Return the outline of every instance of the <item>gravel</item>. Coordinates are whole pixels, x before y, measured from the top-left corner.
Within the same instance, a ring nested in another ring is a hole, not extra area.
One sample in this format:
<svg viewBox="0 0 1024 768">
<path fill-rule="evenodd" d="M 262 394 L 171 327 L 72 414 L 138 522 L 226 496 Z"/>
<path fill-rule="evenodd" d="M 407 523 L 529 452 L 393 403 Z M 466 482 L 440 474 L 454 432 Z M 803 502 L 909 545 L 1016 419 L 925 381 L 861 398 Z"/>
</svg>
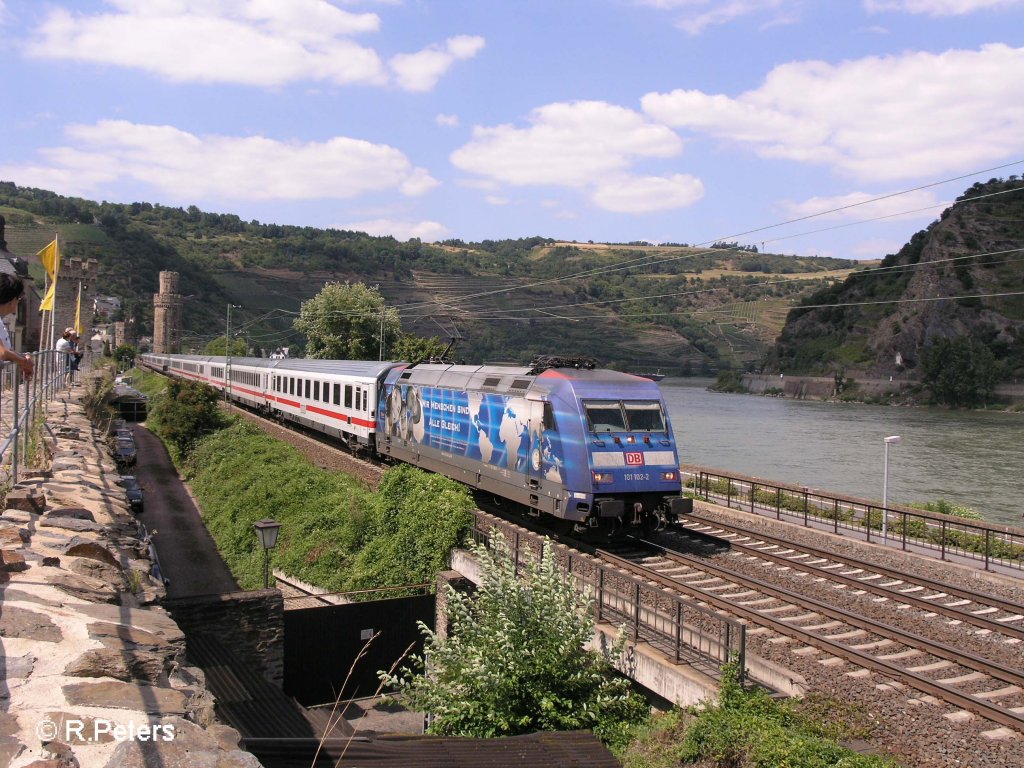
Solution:
<svg viewBox="0 0 1024 768">
<path fill-rule="evenodd" d="M 853 677 L 846 674 L 858 669 L 850 663 L 834 664 L 823 651 L 800 655 L 791 652 L 804 646 L 797 641 L 782 640 L 773 632 L 748 635 L 748 650 L 805 676 L 809 690 L 853 704 L 878 725 L 867 739 L 879 750 L 892 754 L 905 766 L 969 766 L 977 768 L 1024 766 L 1024 733 L 1010 732 L 978 716 L 960 721 L 945 716 L 959 711 L 877 673 Z M 954 624 L 939 616 L 933 616 L 866 593 L 858 595 L 851 588 L 839 589 L 835 584 L 760 560 L 750 560 L 732 553 L 714 556 L 733 568 L 826 602 L 858 612 L 908 631 L 1002 663 L 1014 669 L 1024 668 L 1024 648 L 1021 643 L 982 632 L 965 624 Z M 926 558 L 711 505 L 699 504 L 698 515 L 726 523 L 730 522 L 787 539 L 795 545 L 806 544 L 839 552 L 928 578 L 991 593 L 1018 602 L 1024 602 L 1024 582 Z M 1024 693 L 1001 699 L 1011 706 L 1024 706 Z M 919 665 L 935 660 L 922 653 Z"/>
</svg>

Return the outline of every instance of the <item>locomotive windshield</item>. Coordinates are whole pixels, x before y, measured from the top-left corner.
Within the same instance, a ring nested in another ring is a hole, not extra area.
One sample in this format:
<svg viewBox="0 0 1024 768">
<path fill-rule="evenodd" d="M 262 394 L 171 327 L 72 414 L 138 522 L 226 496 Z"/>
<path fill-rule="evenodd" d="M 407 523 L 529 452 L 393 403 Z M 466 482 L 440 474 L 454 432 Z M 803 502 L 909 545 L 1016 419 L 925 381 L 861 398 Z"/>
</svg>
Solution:
<svg viewBox="0 0 1024 768">
<path fill-rule="evenodd" d="M 584 403 L 589 428 L 591 432 L 621 432 L 625 431 L 642 432 L 663 432 L 667 430 L 660 401 L 589 401 Z"/>
<path fill-rule="evenodd" d="M 624 408 L 628 425 L 630 431 L 641 432 L 666 432 L 666 426 L 660 402 L 656 401 L 624 401 Z"/>
</svg>

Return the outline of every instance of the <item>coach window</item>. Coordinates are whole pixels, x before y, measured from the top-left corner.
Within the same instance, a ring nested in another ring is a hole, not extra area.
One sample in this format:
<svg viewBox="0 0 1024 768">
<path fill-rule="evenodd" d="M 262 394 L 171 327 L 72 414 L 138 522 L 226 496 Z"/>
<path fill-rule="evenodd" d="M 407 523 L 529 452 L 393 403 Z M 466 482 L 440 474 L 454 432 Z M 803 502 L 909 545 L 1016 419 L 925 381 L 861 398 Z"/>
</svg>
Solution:
<svg viewBox="0 0 1024 768">
<path fill-rule="evenodd" d="M 314 381 L 313 386 L 313 400 L 318 401 L 320 400 L 320 381 Z"/>
<path fill-rule="evenodd" d="M 341 399 L 341 386 L 338 382 L 334 384 L 333 401 L 333 405 L 340 405 Z"/>
<path fill-rule="evenodd" d="M 311 384 L 310 380 L 305 380 L 304 395 L 305 399 L 309 400 L 311 392 Z"/>
<path fill-rule="evenodd" d="M 352 385 L 345 385 L 345 392 L 344 405 L 347 409 L 352 407 Z"/>
<path fill-rule="evenodd" d="M 295 392 L 295 381 L 296 381 L 294 377 L 289 377 L 289 394 L 294 396 Z"/>
</svg>

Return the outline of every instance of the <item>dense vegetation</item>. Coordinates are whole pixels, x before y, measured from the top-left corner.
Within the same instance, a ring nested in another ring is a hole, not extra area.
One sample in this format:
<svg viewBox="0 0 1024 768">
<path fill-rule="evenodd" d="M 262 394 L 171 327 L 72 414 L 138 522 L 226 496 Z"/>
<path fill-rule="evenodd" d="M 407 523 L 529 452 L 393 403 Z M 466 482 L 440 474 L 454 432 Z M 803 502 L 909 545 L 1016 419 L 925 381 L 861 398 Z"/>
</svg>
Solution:
<svg viewBox="0 0 1024 768">
<path fill-rule="evenodd" d="M 382 673 L 382 677 L 403 703 L 416 711 L 433 714 L 429 733 L 486 738 L 544 731 L 590 729 L 606 742 L 621 747 L 627 742 L 630 729 L 644 720 L 649 707 L 604 655 L 584 649 L 593 637 L 594 619 L 592 604 L 563 573 L 548 541 L 540 557 L 517 562 L 500 532 L 493 534 L 490 548 L 480 545 L 472 546 L 482 572 L 476 594 L 468 595 L 447 587 L 449 628 L 443 637 L 421 624 L 426 643 L 423 656 L 412 657 L 410 664 L 395 674 Z M 614 659 L 622 651 L 621 644 L 609 654 Z"/>
<path fill-rule="evenodd" d="M 272 517 L 282 524 L 280 542 L 272 554 L 274 566 L 302 580 L 331 591 L 346 591 L 431 582 L 445 566 L 447 557 L 470 523 L 472 504 L 466 488 L 442 477 L 404 466 L 389 469 L 376 492 L 345 474 L 320 470 L 290 446 L 273 439 L 248 422 L 237 419 L 227 424 L 218 411 L 210 387 L 171 379 L 165 393 L 155 396 L 148 423 L 177 457 L 199 503 L 205 523 L 236 580 L 245 589 L 261 587 L 263 557 L 251 525 L 261 518 Z M 159 376 L 138 374 L 138 385 L 152 394 Z"/>
<path fill-rule="evenodd" d="M 201 352 L 222 327 L 227 303 L 241 304 L 234 326 L 243 330 L 249 349 L 259 355 L 285 345 L 301 352 L 307 339 L 291 325 L 302 303 L 316 295 L 326 282 L 376 284 L 389 307 L 402 314 L 403 330 L 420 337 L 459 338 L 457 355 L 470 362 L 504 360 L 526 363 L 538 354 L 588 354 L 619 368 L 661 368 L 682 373 L 699 373 L 749 364 L 760 358 L 779 330 L 786 310 L 794 299 L 830 278 L 827 271 L 853 267 L 854 262 L 761 253 L 736 244 L 717 243 L 712 247 L 630 245 L 597 247 L 586 243 L 560 243 L 540 237 L 469 243 L 454 240 L 432 245 L 349 231 L 246 222 L 234 215 L 141 203 L 99 203 L 0 182 L 0 214 L 7 218 L 9 248 L 29 258 L 59 230 L 67 256 L 98 259 L 103 293 L 122 297 L 125 315 L 133 316 L 144 335 L 152 330 L 152 300 L 161 270 L 177 270 L 185 302 L 186 348 Z"/>
<path fill-rule="evenodd" d="M 955 406 L 980 404 L 987 400 L 995 383 L 1024 376 L 1024 274 L 1021 251 L 1024 240 L 1024 185 L 1018 177 L 974 184 L 928 228 L 915 234 L 899 252 L 886 257 L 878 269 L 854 273 L 843 281 L 807 296 L 790 312 L 778 342 L 764 363 L 765 370 L 799 374 L 827 375 L 852 369 L 870 376 L 886 376 L 905 372 L 927 384 L 935 401 Z"/>
<path fill-rule="evenodd" d="M 811 697 L 801 700 L 775 701 L 762 689 L 745 689 L 737 682 L 736 667 L 725 670 L 718 701 L 702 707 L 675 711 L 654 719 L 647 733 L 626 751 L 623 761 L 625 768 L 677 768 L 681 766 L 722 766 L 750 768 L 829 768 L 835 766 L 846 768 L 897 768 L 894 760 L 877 756 L 857 754 L 839 744 L 837 740 L 865 736 L 869 730 L 868 718 L 844 703 Z"/>
</svg>

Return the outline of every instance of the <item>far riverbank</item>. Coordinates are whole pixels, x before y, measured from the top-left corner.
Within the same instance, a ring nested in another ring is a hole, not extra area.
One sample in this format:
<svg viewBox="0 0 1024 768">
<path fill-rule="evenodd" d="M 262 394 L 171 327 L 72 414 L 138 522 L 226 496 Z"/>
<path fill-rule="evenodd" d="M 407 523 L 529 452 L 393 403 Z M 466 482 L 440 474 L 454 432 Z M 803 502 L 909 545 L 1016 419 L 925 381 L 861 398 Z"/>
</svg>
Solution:
<svg viewBox="0 0 1024 768">
<path fill-rule="evenodd" d="M 894 377 L 886 379 L 864 379 L 849 377 L 842 382 L 841 389 L 834 377 L 820 377 L 746 373 L 741 376 L 741 384 L 750 394 L 773 395 L 801 400 L 833 401 L 838 400 L 876 404 L 918 404 L 919 381 Z M 996 403 L 1008 409 L 1024 407 L 1024 384 L 999 384 L 995 389 Z"/>
</svg>

